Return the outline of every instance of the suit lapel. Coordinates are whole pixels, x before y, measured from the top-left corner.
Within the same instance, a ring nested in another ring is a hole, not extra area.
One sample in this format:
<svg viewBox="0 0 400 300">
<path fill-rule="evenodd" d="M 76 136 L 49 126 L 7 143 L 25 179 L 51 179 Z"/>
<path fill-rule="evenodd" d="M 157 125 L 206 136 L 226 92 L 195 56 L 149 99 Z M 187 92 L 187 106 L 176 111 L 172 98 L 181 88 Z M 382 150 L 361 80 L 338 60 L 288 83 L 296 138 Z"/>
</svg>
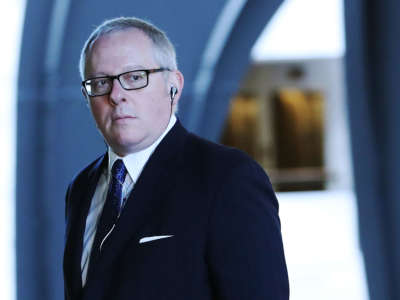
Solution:
<svg viewBox="0 0 400 300">
<path fill-rule="evenodd" d="M 97 289 L 107 287 L 106 281 L 99 284 L 98 280 L 105 280 L 109 269 L 117 257 L 123 250 L 127 242 L 135 238 L 139 241 L 141 230 L 150 222 L 158 222 L 154 219 L 156 214 L 163 205 L 163 201 L 168 201 L 168 195 L 171 188 L 176 185 L 176 175 L 182 163 L 181 159 L 183 146 L 187 133 L 178 121 L 158 146 L 148 161 L 127 201 L 126 205 L 114 230 L 104 244 L 99 258 L 98 263 L 89 268 L 88 281 L 86 284 L 85 299 L 90 299 L 95 295 L 102 295 Z"/>
<path fill-rule="evenodd" d="M 83 237 L 85 229 L 87 216 L 92 198 L 102 171 L 107 161 L 107 155 L 104 155 L 96 161 L 94 165 L 87 174 L 87 179 L 77 180 L 71 191 L 72 195 L 68 201 L 72 201 L 70 208 L 67 220 L 66 245 L 64 255 L 64 271 L 67 293 L 71 295 L 70 299 L 79 299 L 79 295 L 82 289 L 81 272 L 81 258 L 83 243 Z"/>
</svg>

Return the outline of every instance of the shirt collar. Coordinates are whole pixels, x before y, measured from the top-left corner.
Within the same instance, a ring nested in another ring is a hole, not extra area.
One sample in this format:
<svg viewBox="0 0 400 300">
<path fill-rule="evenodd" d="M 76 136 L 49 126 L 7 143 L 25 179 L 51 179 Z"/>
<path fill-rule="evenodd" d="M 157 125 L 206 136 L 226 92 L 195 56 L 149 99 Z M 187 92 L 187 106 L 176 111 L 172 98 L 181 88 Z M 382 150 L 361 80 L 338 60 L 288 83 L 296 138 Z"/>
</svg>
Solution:
<svg viewBox="0 0 400 300">
<path fill-rule="evenodd" d="M 109 160 L 108 165 L 108 170 L 107 175 L 109 179 L 112 166 L 117 159 L 122 159 L 127 169 L 128 173 L 134 182 L 137 181 L 144 167 L 151 155 L 162 140 L 165 136 L 171 129 L 177 121 L 176 117 L 173 113 L 168 124 L 168 125 L 162 135 L 152 144 L 148 147 L 142 150 L 128 155 L 124 157 L 119 157 L 109 146 L 108 151 L 108 156 Z"/>
</svg>

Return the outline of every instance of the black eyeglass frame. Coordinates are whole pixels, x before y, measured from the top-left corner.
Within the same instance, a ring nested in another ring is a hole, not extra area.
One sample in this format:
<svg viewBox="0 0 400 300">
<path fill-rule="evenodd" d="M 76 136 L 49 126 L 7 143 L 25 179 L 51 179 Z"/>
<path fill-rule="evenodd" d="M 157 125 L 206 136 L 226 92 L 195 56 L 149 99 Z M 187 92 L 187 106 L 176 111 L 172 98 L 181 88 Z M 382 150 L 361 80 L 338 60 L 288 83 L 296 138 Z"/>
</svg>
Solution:
<svg viewBox="0 0 400 300">
<path fill-rule="evenodd" d="M 144 88 L 148 86 L 149 82 L 149 74 L 166 71 L 172 71 L 168 68 L 166 68 L 160 67 L 162 68 L 151 69 L 147 69 L 133 70 L 122 73 L 117 75 L 101 76 L 97 77 L 89 78 L 81 82 L 81 83 L 87 94 L 91 97 L 95 97 L 107 95 L 111 93 L 113 86 L 114 79 L 117 79 L 119 83 L 124 90 L 135 90 Z M 146 74 L 146 84 L 143 86 L 136 88 L 125 88 L 122 83 L 120 79 L 120 77 L 131 72 L 145 72 Z M 111 86 L 110 90 L 106 93 L 97 95 L 91 95 L 88 91 L 86 87 L 86 83 L 91 80 L 99 79 L 103 79 L 102 78 L 110 79 L 111 81 Z"/>
</svg>

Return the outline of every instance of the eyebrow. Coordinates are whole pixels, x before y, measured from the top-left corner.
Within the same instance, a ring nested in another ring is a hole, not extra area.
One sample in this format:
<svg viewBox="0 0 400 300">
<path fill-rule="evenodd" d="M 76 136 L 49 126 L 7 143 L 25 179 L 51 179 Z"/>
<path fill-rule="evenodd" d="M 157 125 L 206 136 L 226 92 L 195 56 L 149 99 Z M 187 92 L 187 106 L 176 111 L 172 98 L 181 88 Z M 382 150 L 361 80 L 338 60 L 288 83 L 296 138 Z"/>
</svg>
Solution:
<svg viewBox="0 0 400 300">
<path fill-rule="evenodd" d="M 125 72 L 138 70 L 147 69 L 149 68 L 147 68 L 142 65 L 129 65 L 121 69 L 124 70 L 122 73 Z"/>
<path fill-rule="evenodd" d="M 110 74 L 103 72 L 99 72 L 91 74 L 86 78 L 94 78 L 101 77 L 114 76 L 123 73 L 131 71 L 139 70 L 143 70 L 148 69 L 142 65 L 128 65 L 122 68 L 122 72 L 120 72 L 117 74 Z"/>
</svg>

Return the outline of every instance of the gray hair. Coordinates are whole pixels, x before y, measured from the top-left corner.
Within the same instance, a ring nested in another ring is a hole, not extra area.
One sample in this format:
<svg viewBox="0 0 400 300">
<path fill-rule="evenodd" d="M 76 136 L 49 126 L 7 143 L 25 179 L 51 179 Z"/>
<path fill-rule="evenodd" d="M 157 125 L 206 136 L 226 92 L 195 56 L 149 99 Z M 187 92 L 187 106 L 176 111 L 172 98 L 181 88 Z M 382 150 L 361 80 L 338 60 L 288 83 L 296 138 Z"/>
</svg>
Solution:
<svg viewBox="0 0 400 300">
<path fill-rule="evenodd" d="M 135 17 L 120 17 L 108 20 L 107 20 L 93 31 L 83 46 L 80 57 L 79 70 L 82 80 L 84 79 L 87 60 L 87 56 L 95 42 L 101 37 L 108 34 L 133 28 L 142 31 L 153 43 L 153 54 L 156 61 L 162 67 L 172 70 L 177 70 L 177 64 L 175 48 L 174 47 L 164 32 L 151 23 Z"/>
</svg>

